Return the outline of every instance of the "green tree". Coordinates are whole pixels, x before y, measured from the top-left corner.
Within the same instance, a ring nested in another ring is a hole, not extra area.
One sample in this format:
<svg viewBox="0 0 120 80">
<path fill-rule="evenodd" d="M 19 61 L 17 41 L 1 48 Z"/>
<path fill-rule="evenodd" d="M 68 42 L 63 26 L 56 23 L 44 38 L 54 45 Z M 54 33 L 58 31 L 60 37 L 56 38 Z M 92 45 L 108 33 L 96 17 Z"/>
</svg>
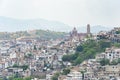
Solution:
<svg viewBox="0 0 120 80">
<path fill-rule="evenodd" d="M 16 64 L 14 64 L 13 67 L 20 67 Z"/>
<path fill-rule="evenodd" d="M 117 33 L 115 34 L 120 34 L 120 30 L 119 30 L 115 32 Z"/>
<path fill-rule="evenodd" d="M 120 57 L 118 60 L 118 63 L 120 63 Z"/>
<path fill-rule="evenodd" d="M 77 58 L 77 54 L 72 54 L 68 55 L 64 55 L 62 58 L 63 61 L 71 61 L 76 59 Z"/>
<path fill-rule="evenodd" d="M 81 52 L 83 51 L 83 46 L 79 45 L 76 49 L 76 51 Z"/>
<path fill-rule="evenodd" d="M 12 80 L 25 80 L 22 78 L 15 78 Z"/>
<path fill-rule="evenodd" d="M 70 73 L 70 69 L 66 68 L 68 69 L 63 69 L 63 73 L 61 74 L 66 75 Z"/>
<path fill-rule="evenodd" d="M 101 66 L 104 66 L 109 64 L 109 60 L 107 59 L 102 59 L 100 62 Z"/>
<path fill-rule="evenodd" d="M 15 67 L 18 68 L 22 68 L 24 70 L 28 69 L 28 65 L 24 65 L 20 66 L 15 64 L 13 65 L 14 69 Z"/>
<path fill-rule="evenodd" d="M 84 60 L 83 57 L 79 57 L 81 56 L 77 57 L 77 59 L 75 61 L 75 65 L 79 64 Z"/>
<path fill-rule="evenodd" d="M 28 69 L 28 65 L 22 65 L 24 66 L 19 66 L 24 70 Z"/>
<path fill-rule="evenodd" d="M 35 44 L 34 46 L 34 50 L 37 50 L 37 48 Z"/>
<path fill-rule="evenodd" d="M 109 64 L 112 65 L 117 65 L 118 63 L 118 61 L 114 60 Z"/>
<path fill-rule="evenodd" d="M 106 48 L 112 47 L 111 46 L 111 42 L 110 41 L 102 40 L 99 42 L 100 48 L 104 50 Z"/>
<path fill-rule="evenodd" d="M 120 43 L 115 43 L 113 44 L 114 46 L 119 48 L 120 47 Z"/>
<path fill-rule="evenodd" d="M 63 55 L 62 60 L 65 61 L 70 61 L 71 59 L 70 60 L 69 55 Z"/>
<path fill-rule="evenodd" d="M 60 74 L 61 73 L 55 73 L 52 78 L 52 80 L 58 80 L 58 78 Z"/>
<path fill-rule="evenodd" d="M 24 80 L 31 80 L 33 78 L 29 77 L 25 77 L 27 78 L 24 78 Z"/>
<path fill-rule="evenodd" d="M 12 76 L 7 79 L 9 80 L 13 80 L 15 78 Z"/>
</svg>

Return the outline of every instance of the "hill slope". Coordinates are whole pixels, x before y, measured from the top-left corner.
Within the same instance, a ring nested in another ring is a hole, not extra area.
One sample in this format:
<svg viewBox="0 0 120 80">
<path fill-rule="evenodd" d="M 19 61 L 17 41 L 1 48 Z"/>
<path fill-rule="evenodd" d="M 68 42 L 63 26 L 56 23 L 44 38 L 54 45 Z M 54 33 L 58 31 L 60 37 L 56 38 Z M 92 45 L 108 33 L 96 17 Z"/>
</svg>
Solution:
<svg viewBox="0 0 120 80">
<path fill-rule="evenodd" d="M 12 39 L 24 37 L 34 38 L 47 39 L 51 39 L 64 38 L 66 34 L 67 33 L 61 32 L 57 32 L 45 30 L 33 30 L 31 31 L 27 32 L 29 31 L 25 31 L 13 32 L 15 33 L 11 32 L 13 33 L 4 32 L 0 32 L 0 40 L 8 39 Z"/>
</svg>

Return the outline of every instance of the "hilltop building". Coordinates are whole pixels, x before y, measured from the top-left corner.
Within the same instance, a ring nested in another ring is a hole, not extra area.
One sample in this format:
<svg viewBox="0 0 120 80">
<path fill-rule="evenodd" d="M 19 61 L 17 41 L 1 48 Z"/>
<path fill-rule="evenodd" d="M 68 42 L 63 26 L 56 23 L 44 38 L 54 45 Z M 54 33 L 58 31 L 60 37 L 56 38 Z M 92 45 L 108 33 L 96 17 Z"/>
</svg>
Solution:
<svg viewBox="0 0 120 80">
<path fill-rule="evenodd" d="M 113 27 L 115 28 L 110 31 L 101 31 L 97 34 L 97 38 L 100 39 L 107 39 L 113 42 L 115 42 L 120 43 L 120 27 Z"/>
<path fill-rule="evenodd" d="M 90 25 L 91 24 L 87 24 L 87 30 L 86 31 L 88 32 L 84 33 L 78 33 L 77 29 L 76 28 L 75 26 L 72 31 L 70 33 L 70 38 L 72 39 L 79 40 L 79 41 L 84 39 L 86 37 L 90 37 L 91 36 Z"/>
<path fill-rule="evenodd" d="M 90 24 L 87 24 L 87 34 L 90 34 Z"/>
<path fill-rule="evenodd" d="M 115 27 L 114 29 L 109 32 L 109 39 L 113 42 L 118 42 L 119 44 L 120 40 L 120 27 Z"/>
</svg>

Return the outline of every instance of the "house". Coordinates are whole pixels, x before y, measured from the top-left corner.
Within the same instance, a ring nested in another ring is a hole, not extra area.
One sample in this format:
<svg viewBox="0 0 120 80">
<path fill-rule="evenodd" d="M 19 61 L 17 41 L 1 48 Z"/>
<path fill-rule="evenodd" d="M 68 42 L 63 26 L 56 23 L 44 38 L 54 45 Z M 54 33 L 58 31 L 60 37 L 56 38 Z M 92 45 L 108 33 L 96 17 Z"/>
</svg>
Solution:
<svg viewBox="0 0 120 80">
<path fill-rule="evenodd" d="M 67 75 L 66 80 L 82 80 L 82 73 L 78 71 L 72 71 Z"/>
<path fill-rule="evenodd" d="M 120 49 L 118 48 L 107 48 L 105 52 L 106 54 L 105 53 L 105 58 L 111 60 L 109 61 L 118 60 L 116 59 L 120 58 Z"/>
<path fill-rule="evenodd" d="M 46 80 L 51 80 L 51 79 L 54 74 L 50 73 L 51 74 L 46 74 Z"/>
<path fill-rule="evenodd" d="M 120 49 L 118 48 L 106 48 L 105 52 L 100 54 L 97 54 L 96 56 L 96 60 L 99 61 L 101 61 L 99 60 L 106 58 L 104 59 L 109 59 L 111 63 L 113 60 L 116 60 L 120 58 Z"/>
<path fill-rule="evenodd" d="M 99 61 L 105 58 L 105 53 L 100 53 L 102 54 L 97 54 L 95 58 L 98 62 Z"/>
<path fill-rule="evenodd" d="M 84 75 L 84 80 L 96 80 L 94 74 L 94 72 L 85 72 Z"/>
</svg>

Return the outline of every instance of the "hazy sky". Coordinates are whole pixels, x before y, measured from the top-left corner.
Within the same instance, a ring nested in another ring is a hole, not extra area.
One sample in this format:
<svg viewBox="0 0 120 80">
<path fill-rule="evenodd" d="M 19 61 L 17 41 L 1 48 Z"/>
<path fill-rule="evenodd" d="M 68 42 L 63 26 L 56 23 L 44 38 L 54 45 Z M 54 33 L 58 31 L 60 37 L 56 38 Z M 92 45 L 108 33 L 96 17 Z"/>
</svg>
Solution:
<svg viewBox="0 0 120 80">
<path fill-rule="evenodd" d="M 88 23 L 92 25 L 97 25 L 114 26 L 120 26 L 120 0 L 0 0 L 0 16 L 4 16 L 21 19 L 30 19 L 41 18 L 49 20 L 55 20 L 63 22 L 66 24 L 73 26 L 82 26 L 87 24 Z"/>
</svg>

